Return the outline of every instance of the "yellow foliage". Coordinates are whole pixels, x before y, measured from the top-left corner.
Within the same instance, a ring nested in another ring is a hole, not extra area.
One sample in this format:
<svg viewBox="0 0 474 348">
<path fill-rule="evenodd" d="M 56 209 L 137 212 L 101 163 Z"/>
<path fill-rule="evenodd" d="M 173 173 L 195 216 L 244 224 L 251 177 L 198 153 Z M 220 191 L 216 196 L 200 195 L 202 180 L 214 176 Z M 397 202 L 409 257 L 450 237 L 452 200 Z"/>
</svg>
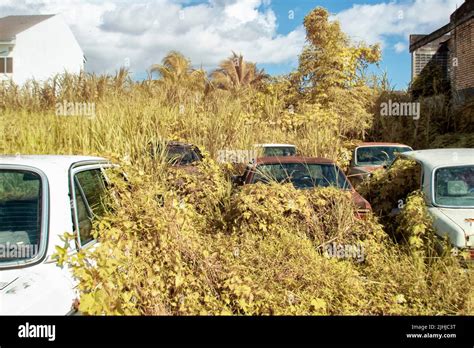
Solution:
<svg viewBox="0 0 474 348">
<path fill-rule="evenodd" d="M 200 168 L 211 179 L 200 189 L 213 196 L 208 203 L 208 196 L 195 193 L 192 179 L 187 178 L 184 185 L 165 187 L 151 175 L 138 176 L 134 167 L 123 166 L 130 175 L 130 182 L 124 185 L 118 175 L 111 174 L 115 196 L 120 197 L 115 212 L 94 225 L 101 243 L 94 250 L 83 251 L 67 261 L 79 281 L 80 308 L 85 314 L 144 315 L 156 314 L 177 315 L 289 315 L 392 314 L 451 314 L 463 311 L 468 295 L 461 290 L 468 276 L 460 273 L 448 283 L 436 281 L 447 272 L 456 272 L 459 266 L 449 257 L 421 267 L 412 254 L 387 239 L 381 227 L 371 215 L 364 221 L 355 218 L 351 199 L 346 193 L 330 188 L 298 191 L 290 185 L 248 185 L 227 196 L 214 194 L 225 191 L 220 168 L 209 162 Z M 364 259 L 329 257 L 323 247 L 332 242 L 362 246 Z M 225 200 L 230 200 L 230 209 L 209 209 L 210 201 L 218 207 L 226 205 Z M 450 296 L 439 300 L 438 296 L 449 287 Z M 158 203 L 155 199 L 158 194 L 164 198 Z"/>
</svg>

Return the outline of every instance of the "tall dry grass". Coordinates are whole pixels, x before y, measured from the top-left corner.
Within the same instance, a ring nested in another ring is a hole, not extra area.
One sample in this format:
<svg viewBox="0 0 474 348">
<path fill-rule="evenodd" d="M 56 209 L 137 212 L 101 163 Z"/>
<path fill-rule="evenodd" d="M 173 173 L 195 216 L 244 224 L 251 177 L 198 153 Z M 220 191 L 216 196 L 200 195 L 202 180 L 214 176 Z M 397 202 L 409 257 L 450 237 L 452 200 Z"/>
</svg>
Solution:
<svg viewBox="0 0 474 348">
<path fill-rule="evenodd" d="M 253 144 L 269 142 L 295 143 L 306 155 L 315 155 L 338 159 L 344 139 L 337 123 L 337 115 L 319 110 L 306 110 L 302 112 L 290 113 L 277 95 L 269 96 L 250 90 L 238 96 L 224 90 L 190 90 L 185 86 L 177 86 L 150 80 L 139 83 L 132 82 L 125 71 L 119 71 L 116 76 L 100 76 L 85 74 L 79 76 L 63 75 L 55 77 L 43 85 L 33 81 L 22 88 L 9 83 L 0 87 L 0 152 L 5 153 L 44 154 L 90 154 L 97 155 L 109 153 L 130 157 L 139 163 L 148 142 L 159 139 L 181 140 L 197 144 L 207 150 L 215 158 L 219 150 L 230 149 L 252 149 Z M 65 102 L 95 103 L 95 117 L 56 115 L 56 104 Z"/>
<path fill-rule="evenodd" d="M 318 192 L 309 197 L 291 188 L 250 187 L 239 193 L 232 190 L 222 171 L 212 160 L 222 149 L 251 149 L 254 143 L 276 142 L 295 143 L 303 154 L 333 158 L 344 164 L 349 158 L 345 145 L 355 138 L 361 138 L 371 125 L 370 115 L 359 108 L 352 113 L 349 105 L 297 105 L 289 109 L 284 90 L 264 91 L 249 89 L 236 94 L 216 89 L 197 89 L 160 81 L 132 82 L 125 71 L 119 71 L 116 76 L 72 75 L 57 76 L 44 84 L 34 82 L 22 87 L 9 84 L 0 86 L 0 152 L 12 154 L 67 154 L 100 155 L 119 161 L 131 176 L 130 186 L 115 181 L 117 196 L 122 198 L 113 214 L 96 226 L 103 243 L 91 256 L 104 271 L 99 275 L 91 268 L 77 260 L 71 261 L 79 272 L 82 311 L 94 314 L 463 314 L 472 313 L 472 303 L 464 289 L 469 278 L 452 259 L 441 260 L 433 266 L 427 266 L 408 251 L 382 237 L 382 228 L 374 219 L 364 222 L 355 220 L 350 199 Z M 211 156 L 200 166 L 201 176 L 168 172 L 147 155 L 149 143 L 164 139 L 183 140 L 204 148 Z M 352 260 L 327 259 L 320 251 L 321 243 L 333 238 L 342 243 L 363 243 L 367 253 L 365 262 L 359 265 Z M 95 117 L 56 115 L 56 104 L 64 101 L 95 103 Z M 164 206 L 155 200 L 157 196 L 164 197 Z"/>
</svg>

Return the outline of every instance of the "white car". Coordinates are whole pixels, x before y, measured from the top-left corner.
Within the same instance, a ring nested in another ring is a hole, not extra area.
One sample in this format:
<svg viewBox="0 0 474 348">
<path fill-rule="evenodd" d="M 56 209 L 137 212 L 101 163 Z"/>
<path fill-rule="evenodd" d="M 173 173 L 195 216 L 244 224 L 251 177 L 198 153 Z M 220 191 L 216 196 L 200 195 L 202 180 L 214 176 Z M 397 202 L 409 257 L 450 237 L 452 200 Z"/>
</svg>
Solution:
<svg viewBox="0 0 474 348">
<path fill-rule="evenodd" d="M 406 145 L 397 143 L 379 142 L 363 142 L 356 147 L 353 151 L 352 156 L 347 174 L 354 186 L 359 185 L 366 178 L 370 176 L 372 172 L 390 165 L 395 159 L 397 153 L 401 153 L 414 150 L 412 148 Z"/>
<path fill-rule="evenodd" d="M 285 156 L 296 156 L 296 146 L 291 144 L 278 144 L 268 143 L 266 144 L 258 144 L 254 145 L 254 149 L 258 152 L 260 152 L 257 157 Z"/>
<path fill-rule="evenodd" d="M 422 168 L 422 189 L 425 195 L 427 208 L 433 218 L 436 233 L 440 236 L 448 236 L 452 245 L 458 249 L 468 251 L 470 259 L 474 260 L 474 149 L 432 149 L 406 152 L 398 155 L 402 158 L 415 160 Z"/>
<path fill-rule="evenodd" d="M 65 232 L 76 233 L 77 239 L 69 247 L 68 253 L 73 253 L 82 248 L 90 247 L 96 242 L 91 235 L 92 218 L 103 213 L 103 199 L 107 193 L 107 183 L 104 169 L 112 165 L 104 158 L 80 156 L 46 156 L 0 156 L 0 315 L 62 315 L 74 313 L 73 303 L 77 296 L 75 289 L 75 282 L 69 269 L 59 267 L 51 256 L 55 253 L 55 247 L 64 245 L 60 238 Z"/>
</svg>

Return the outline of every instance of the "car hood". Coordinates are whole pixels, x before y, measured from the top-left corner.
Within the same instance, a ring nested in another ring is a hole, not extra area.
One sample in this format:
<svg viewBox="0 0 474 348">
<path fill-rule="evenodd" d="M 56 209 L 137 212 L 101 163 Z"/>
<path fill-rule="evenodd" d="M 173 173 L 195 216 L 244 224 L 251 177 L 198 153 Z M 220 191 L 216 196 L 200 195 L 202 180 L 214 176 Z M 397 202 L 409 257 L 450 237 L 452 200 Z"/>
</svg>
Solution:
<svg viewBox="0 0 474 348">
<path fill-rule="evenodd" d="M 35 294 L 34 292 L 38 290 L 36 285 L 41 281 L 41 274 L 35 271 L 33 266 L 30 268 L 26 268 L 6 270 L 0 270 L 0 301 L 2 305 L 0 309 L 0 315 L 19 315 L 28 313 L 30 303 Z"/>
<path fill-rule="evenodd" d="M 76 296 L 73 281 L 63 277 L 61 272 L 55 272 L 52 268 L 56 265 L 46 264 L 41 264 L 17 269 L 0 270 L 0 281 L 1 285 L 0 296 L 0 315 L 43 315 L 58 314 L 63 315 L 69 312 L 73 299 Z"/>
<path fill-rule="evenodd" d="M 372 210 L 372 208 L 369 202 L 355 190 L 351 190 L 346 192 L 350 192 L 352 200 L 355 205 L 357 209 L 366 210 Z M 309 187 L 305 188 L 299 188 L 302 190 L 310 190 L 314 188 L 312 187 Z"/>
<path fill-rule="evenodd" d="M 466 236 L 474 235 L 474 208 L 468 209 L 443 208 L 438 208 L 439 211 L 460 228 L 465 232 Z"/>
<path fill-rule="evenodd" d="M 3 271 L 4 270 L 0 271 L 0 292 L 5 292 L 11 286 L 13 282 L 20 278 L 21 274 L 22 273 L 18 270 L 7 270 Z"/>
</svg>

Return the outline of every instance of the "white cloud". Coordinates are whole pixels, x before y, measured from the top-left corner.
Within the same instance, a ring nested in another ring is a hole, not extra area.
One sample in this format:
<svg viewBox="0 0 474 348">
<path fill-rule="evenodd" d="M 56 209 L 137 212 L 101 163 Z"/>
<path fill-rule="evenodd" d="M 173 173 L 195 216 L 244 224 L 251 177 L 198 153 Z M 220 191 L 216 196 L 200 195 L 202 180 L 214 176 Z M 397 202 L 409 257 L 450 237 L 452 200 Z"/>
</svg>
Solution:
<svg viewBox="0 0 474 348">
<path fill-rule="evenodd" d="M 397 42 L 394 46 L 395 52 L 400 53 L 406 50 L 407 46 L 405 43 L 401 42 Z"/>
<path fill-rule="evenodd" d="M 456 5 L 460 6 L 465 0 L 413 0 L 411 1 L 393 1 L 370 5 L 354 5 L 350 8 L 339 13 L 335 17 L 340 21 L 342 29 L 352 37 L 356 41 L 364 41 L 371 44 L 379 42 L 383 47 L 390 36 L 395 36 L 408 42 L 408 38 L 410 34 L 427 34 L 440 27 L 448 23 L 450 14 L 456 9 Z"/>
<path fill-rule="evenodd" d="M 237 2 L 230 4 L 226 6 L 224 11 L 227 16 L 234 18 L 238 20 L 243 23 L 246 23 L 254 20 L 259 17 L 259 13 L 256 7 L 260 6 L 260 0 L 242 0 Z"/>
<path fill-rule="evenodd" d="M 132 71 L 139 72 L 147 70 L 150 65 L 161 61 L 165 54 L 171 50 L 177 50 L 189 57 L 194 65 L 210 69 L 214 67 L 223 59 L 229 56 L 232 50 L 243 54 L 245 58 L 260 63 L 290 63 L 297 60 L 305 39 L 304 30 L 301 26 L 286 35 L 277 35 L 277 26 L 276 15 L 269 6 L 269 0 L 210 0 L 206 3 L 183 5 L 184 1 L 162 0 L 140 0 L 132 2 L 125 0 L 106 0 L 102 1 L 90 0 L 1 0 L 0 5 L 0 13 L 4 15 L 61 13 L 76 36 L 88 59 L 87 70 L 100 73 L 113 71 L 124 65 L 125 60 L 129 59 Z"/>
</svg>

